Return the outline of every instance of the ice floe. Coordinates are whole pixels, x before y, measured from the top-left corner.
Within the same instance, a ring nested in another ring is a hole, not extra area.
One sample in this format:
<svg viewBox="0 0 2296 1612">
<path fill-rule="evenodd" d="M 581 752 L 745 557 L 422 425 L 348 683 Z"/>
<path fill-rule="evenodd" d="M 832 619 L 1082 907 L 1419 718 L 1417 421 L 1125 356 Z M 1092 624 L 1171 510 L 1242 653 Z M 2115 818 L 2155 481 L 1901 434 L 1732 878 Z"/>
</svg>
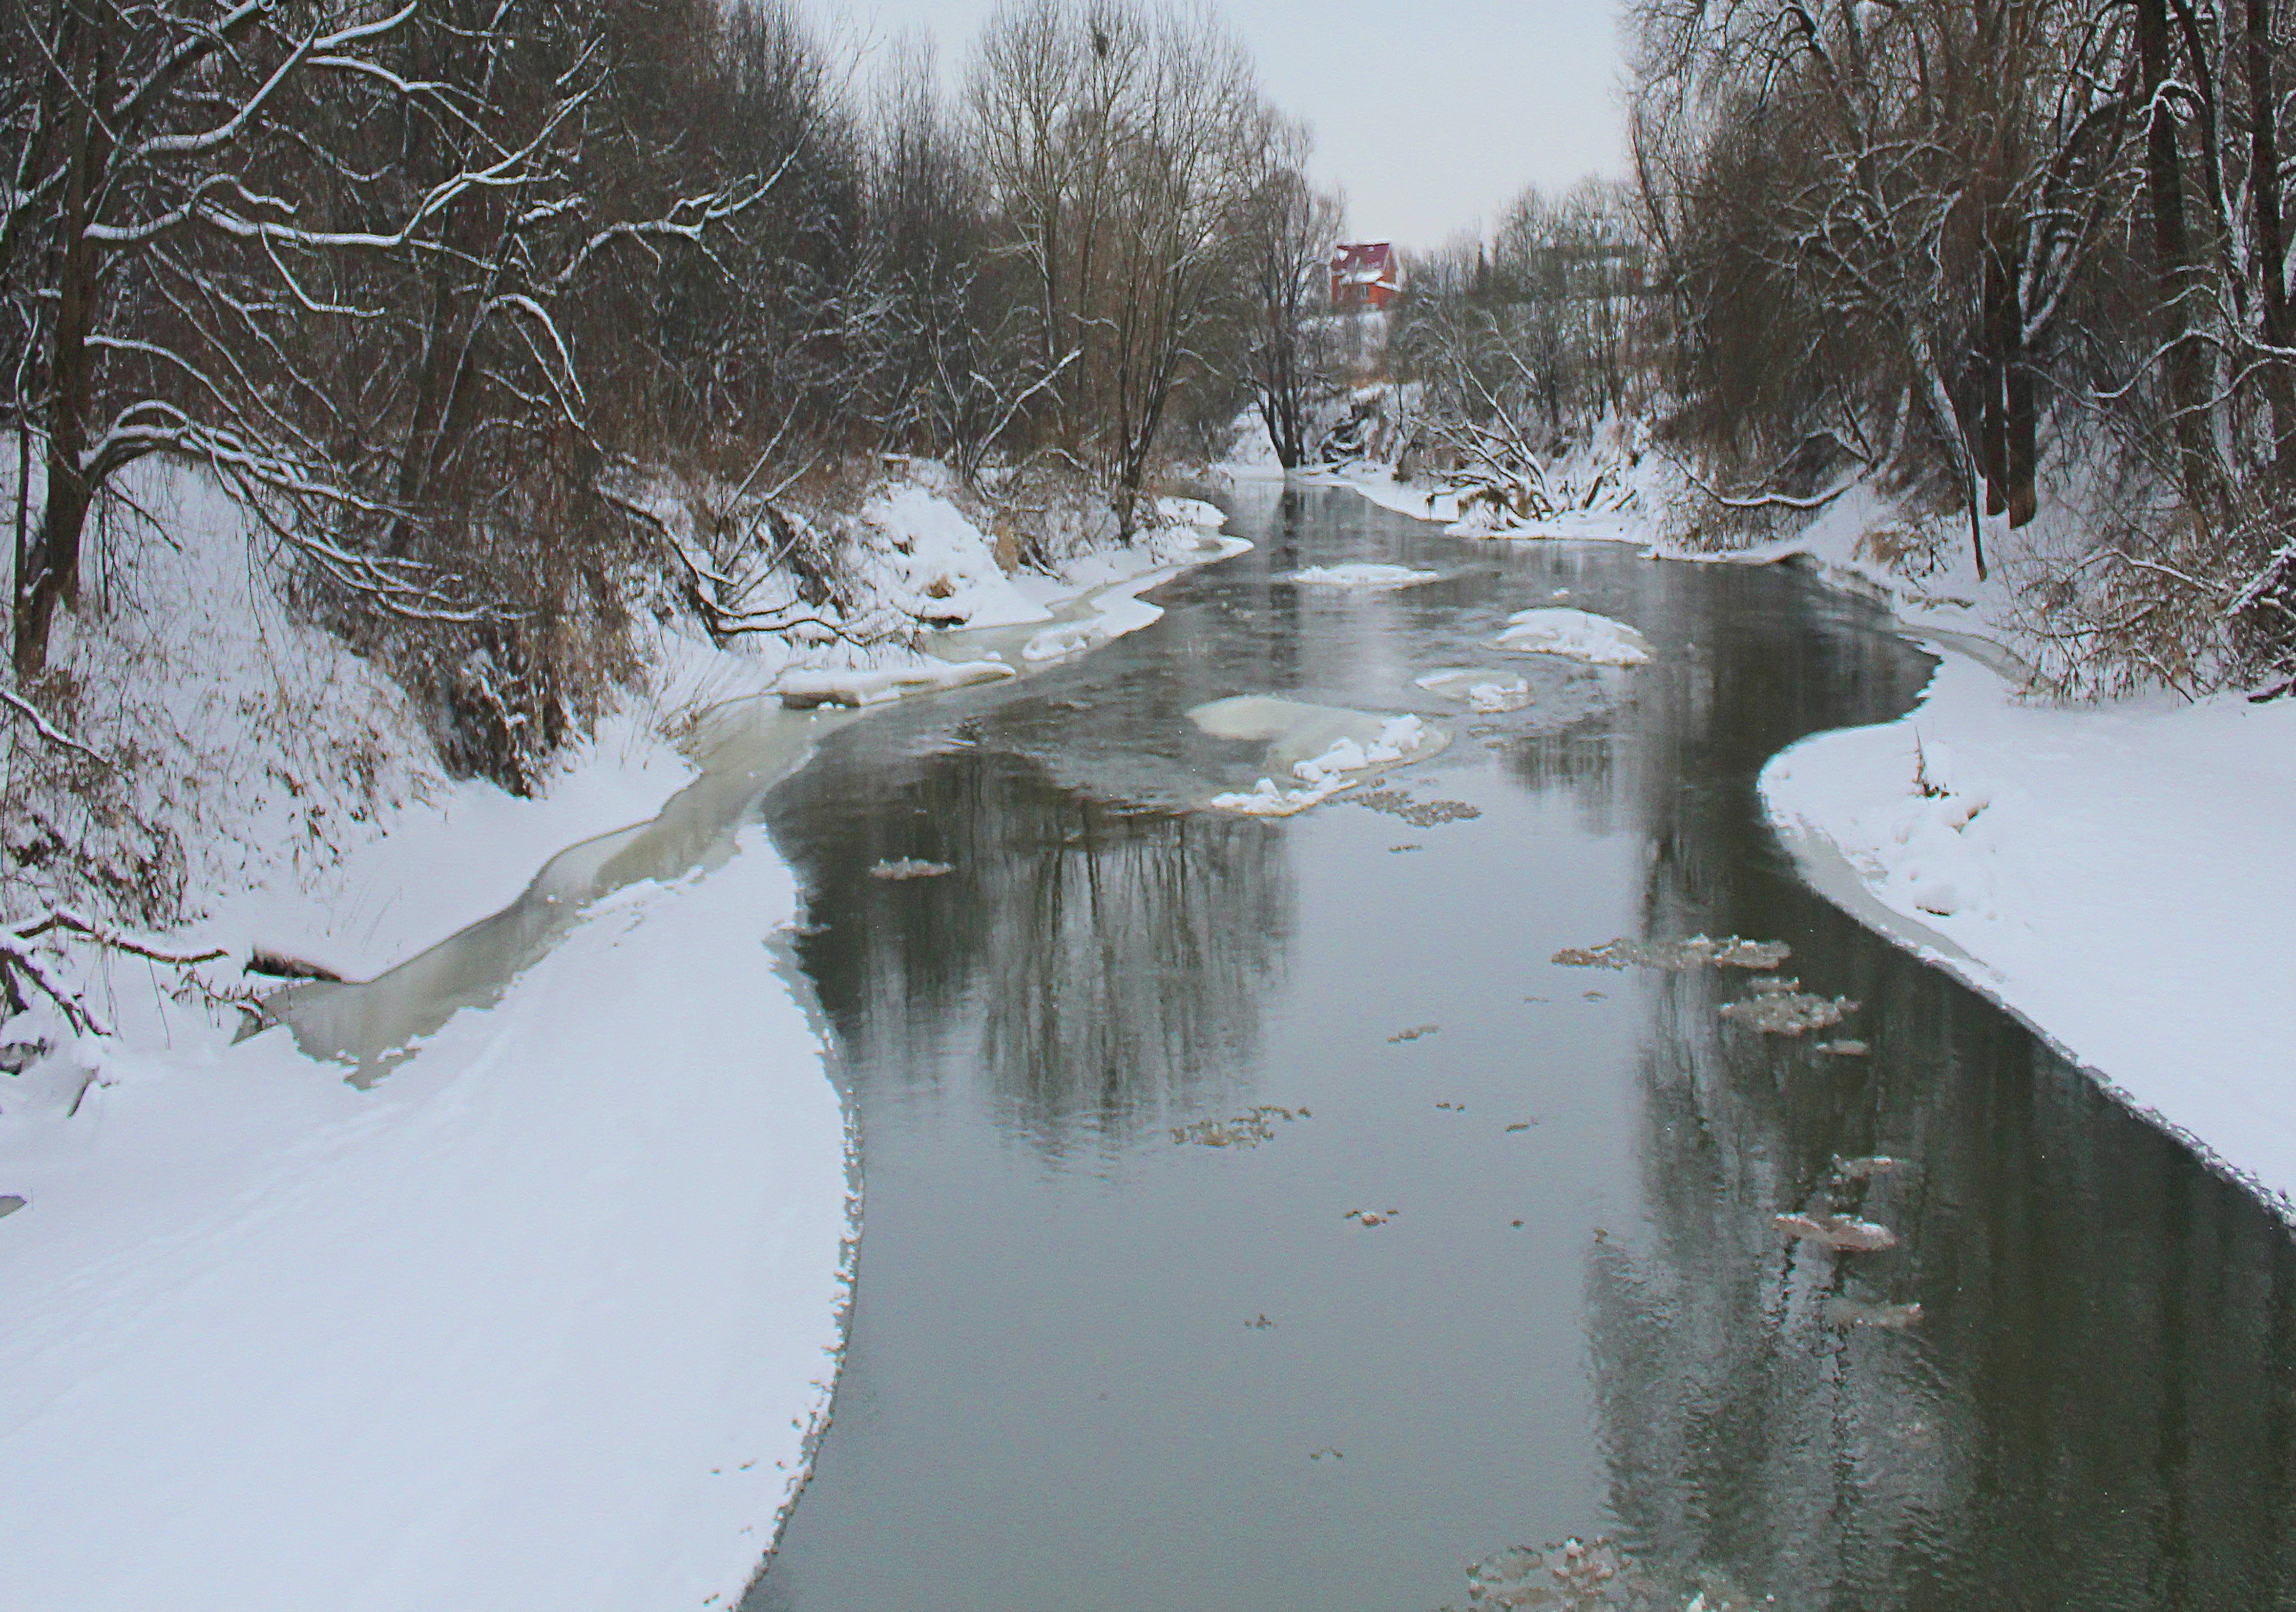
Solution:
<svg viewBox="0 0 2296 1612">
<path fill-rule="evenodd" d="M 1250 790 L 1225 792 L 1211 798 L 1212 806 L 1252 815 L 1287 816 L 1309 808 L 1352 784 L 1354 774 L 1426 758 L 1447 743 L 1447 734 L 1414 715 L 1389 716 L 1263 696 L 1243 696 L 1207 703 L 1188 713 L 1199 730 L 1217 738 L 1268 741 L 1270 767 L 1287 773 L 1299 787 L 1280 787 L 1273 774 L 1260 778 Z"/>
<path fill-rule="evenodd" d="M 1565 607 L 1543 607 L 1511 614 L 1508 629 L 1494 641 L 1496 646 L 1518 652 L 1552 654 L 1601 666 L 1626 667 L 1642 665 L 1652 658 L 1648 642 L 1636 629 L 1611 618 Z"/>
<path fill-rule="evenodd" d="M 1480 668 L 1443 668 L 1415 678 L 1416 686 L 1444 698 L 1463 700 L 1476 714 L 1494 715 L 1521 709 L 1533 703 L 1528 682 L 1521 677 Z"/>
</svg>

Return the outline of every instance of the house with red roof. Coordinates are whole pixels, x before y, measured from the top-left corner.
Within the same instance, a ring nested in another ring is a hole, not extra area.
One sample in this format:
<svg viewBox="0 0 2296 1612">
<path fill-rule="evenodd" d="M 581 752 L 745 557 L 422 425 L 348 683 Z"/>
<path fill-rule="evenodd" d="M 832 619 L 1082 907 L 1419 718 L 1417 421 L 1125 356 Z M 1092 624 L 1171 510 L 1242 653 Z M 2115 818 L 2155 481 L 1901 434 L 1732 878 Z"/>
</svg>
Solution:
<svg viewBox="0 0 2296 1612">
<path fill-rule="evenodd" d="M 1365 308 L 1384 309 L 1401 290 L 1401 270 L 1398 256 L 1390 241 L 1341 243 L 1334 247 L 1331 263 L 1331 302 L 1335 312 L 1355 312 Z"/>
</svg>

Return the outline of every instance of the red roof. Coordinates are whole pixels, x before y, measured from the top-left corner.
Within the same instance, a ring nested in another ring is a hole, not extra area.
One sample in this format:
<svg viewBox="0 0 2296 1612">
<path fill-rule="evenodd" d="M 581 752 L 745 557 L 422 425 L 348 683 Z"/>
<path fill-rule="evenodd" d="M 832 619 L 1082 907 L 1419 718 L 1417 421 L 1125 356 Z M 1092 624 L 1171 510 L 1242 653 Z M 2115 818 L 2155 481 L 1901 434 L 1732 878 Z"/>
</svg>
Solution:
<svg viewBox="0 0 2296 1612">
<path fill-rule="evenodd" d="M 1334 274 L 1353 280 L 1360 276 L 1366 282 L 1386 277 L 1393 269 L 1393 252 L 1390 241 L 1340 243 L 1334 247 L 1332 266 Z"/>
</svg>

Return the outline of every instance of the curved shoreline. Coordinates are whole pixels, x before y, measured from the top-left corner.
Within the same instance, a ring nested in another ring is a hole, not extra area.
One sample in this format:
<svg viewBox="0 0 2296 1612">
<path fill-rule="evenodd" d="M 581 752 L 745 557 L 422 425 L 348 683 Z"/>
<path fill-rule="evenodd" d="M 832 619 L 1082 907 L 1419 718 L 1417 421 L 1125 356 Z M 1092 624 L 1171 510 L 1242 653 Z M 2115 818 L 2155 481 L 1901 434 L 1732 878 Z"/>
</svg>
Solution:
<svg viewBox="0 0 2296 1612">
<path fill-rule="evenodd" d="M 1804 814 L 1788 813 L 1775 801 L 1771 773 L 1781 760 L 1803 747 L 1865 730 L 1851 728 L 1807 735 L 1769 758 L 1756 786 L 1768 827 L 1806 885 L 1889 944 L 1942 970 L 2009 1017 L 2122 1109 L 2184 1147 L 2210 1174 L 2243 1191 L 2285 1224 L 2296 1231 L 2296 1193 L 2233 1158 L 2206 1134 L 2175 1116 L 2172 1104 L 2145 1099 L 2075 1044 L 2090 1037 L 2040 1014 L 2021 1001 L 2013 983 L 1994 965 L 1953 938 L 1886 904 L 1836 840 Z M 1652 552 L 1652 557 L 1707 563 L 1786 564 L 1808 573 L 1820 585 L 1870 600 L 1886 617 L 1877 628 L 1941 657 L 1957 656 L 1974 663 L 2013 687 L 2030 683 L 2034 670 L 2008 646 L 1981 634 L 1908 620 L 1892 608 L 1892 600 L 1864 578 L 1794 551 L 1751 558 L 1680 556 Z M 1371 503 L 1429 522 L 1438 521 L 1357 487 Z M 1347 478 L 1316 478 L 1316 485 L 1357 486 Z M 1915 723 L 1923 708 L 1917 706 L 1901 723 Z M 2225 1004 L 2227 1013 L 2240 1011 L 2237 1002 Z"/>
</svg>

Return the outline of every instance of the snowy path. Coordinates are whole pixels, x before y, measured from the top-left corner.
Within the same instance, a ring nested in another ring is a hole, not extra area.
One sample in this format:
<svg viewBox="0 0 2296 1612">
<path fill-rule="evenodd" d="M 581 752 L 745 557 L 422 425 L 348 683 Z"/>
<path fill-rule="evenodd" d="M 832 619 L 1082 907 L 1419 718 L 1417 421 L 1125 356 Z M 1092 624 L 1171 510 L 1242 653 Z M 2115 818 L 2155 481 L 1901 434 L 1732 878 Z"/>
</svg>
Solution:
<svg viewBox="0 0 2296 1612">
<path fill-rule="evenodd" d="M 0 1606 L 12 1611 L 402 1612 L 417 1608 L 619 1612 L 732 1604 L 755 1568 L 804 1456 L 791 1407 L 824 1408 L 833 1371 L 847 1215 L 843 1115 L 816 1035 L 765 946 L 795 906 L 790 873 L 759 842 L 723 869 L 670 886 L 639 884 L 602 902 L 490 1011 L 461 1014 L 373 1092 L 357 1092 L 275 1030 L 200 1068 L 160 1064 L 91 1092 L 101 1144 L 59 1119 L 47 1158 L 28 1148 L 14 1167 L 37 1209 L 1 1228 L 0 1461 L 10 1478 L 0 1522 Z"/>
<path fill-rule="evenodd" d="M 2290 989 L 2285 937 L 2296 901 L 2296 702 L 2254 706 L 2231 695 L 2197 704 L 2066 709 L 2014 702 L 1997 675 L 1949 651 L 1920 708 L 1900 722 L 1816 736 L 1783 752 L 1763 773 L 1762 793 L 1773 821 L 1789 836 L 1811 833 L 1840 848 L 1882 906 L 1965 949 L 1966 958 L 1923 949 L 2039 1028 L 2111 1085 L 2289 1207 L 2296 1193 L 2296 990 Z M 1916 744 L 1928 791 L 1915 792 Z"/>
</svg>

